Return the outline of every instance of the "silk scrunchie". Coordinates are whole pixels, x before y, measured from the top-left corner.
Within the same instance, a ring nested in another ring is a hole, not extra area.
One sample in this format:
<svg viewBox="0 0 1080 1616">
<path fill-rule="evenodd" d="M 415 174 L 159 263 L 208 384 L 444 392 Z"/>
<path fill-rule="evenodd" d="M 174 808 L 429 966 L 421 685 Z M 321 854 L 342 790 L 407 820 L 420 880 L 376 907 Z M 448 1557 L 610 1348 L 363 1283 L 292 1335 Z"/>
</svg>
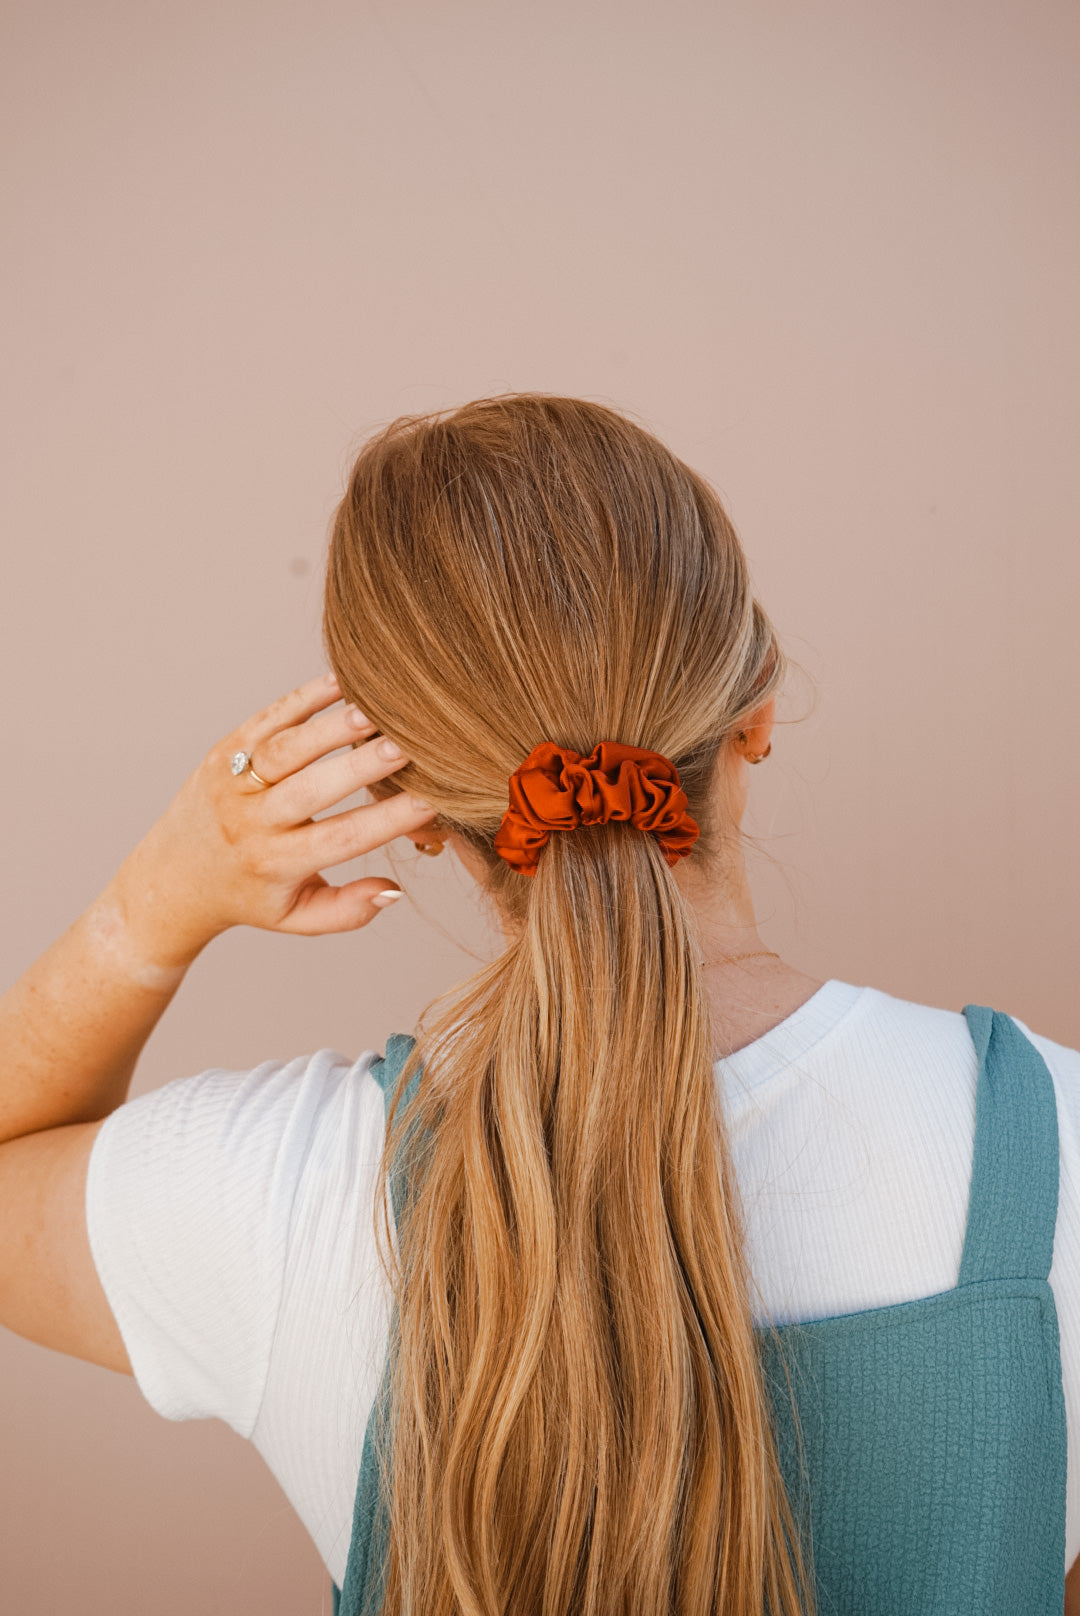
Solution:
<svg viewBox="0 0 1080 1616">
<path fill-rule="evenodd" d="M 614 741 L 600 741 L 587 756 L 551 742 L 540 742 L 509 778 L 509 805 L 493 843 L 498 854 L 523 875 L 535 875 L 540 853 L 552 830 L 571 830 L 579 826 L 623 820 L 655 835 L 670 867 L 689 854 L 700 829 L 687 810 L 687 799 L 674 764 L 660 753 Z"/>
</svg>

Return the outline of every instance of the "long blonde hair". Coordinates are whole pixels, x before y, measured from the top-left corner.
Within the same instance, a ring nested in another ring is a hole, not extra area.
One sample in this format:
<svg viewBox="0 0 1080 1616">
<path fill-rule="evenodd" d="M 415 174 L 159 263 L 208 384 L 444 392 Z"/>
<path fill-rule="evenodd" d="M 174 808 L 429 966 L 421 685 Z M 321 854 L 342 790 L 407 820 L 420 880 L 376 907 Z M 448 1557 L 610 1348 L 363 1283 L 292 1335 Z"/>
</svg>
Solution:
<svg viewBox="0 0 1080 1616">
<path fill-rule="evenodd" d="M 789 1616 L 813 1610 L 811 1592 L 774 1444 L 749 1303 L 741 1218 L 715 1075 L 710 1017 L 691 911 L 654 837 L 616 822 L 552 835 L 533 878 L 513 871 L 493 850 L 513 769 L 544 739 L 587 752 L 602 738 L 655 749 L 673 760 L 701 834 L 689 858 L 717 869 L 737 828 L 718 821 L 714 777 L 721 743 L 780 686 L 787 665 L 771 625 L 751 593 L 744 551 L 714 491 L 649 433 L 618 412 L 579 399 L 516 393 L 394 422 L 361 449 L 331 527 L 323 637 L 342 689 L 411 759 L 372 792 L 416 791 L 483 859 L 491 900 L 512 924 L 514 940 L 494 962 L 428 1007 L 394 1096 L 376 1212 L 399 1317 L 391 1361 L 392 1450 L 383 1457 L 390 1509 L 384 1616 Z M 396 1109 L 405 1085 L 422 1068 L 407 1124 L 428 1140 L 391 1253 L 385 1176 L 404 1135 Z"/>
</svg>

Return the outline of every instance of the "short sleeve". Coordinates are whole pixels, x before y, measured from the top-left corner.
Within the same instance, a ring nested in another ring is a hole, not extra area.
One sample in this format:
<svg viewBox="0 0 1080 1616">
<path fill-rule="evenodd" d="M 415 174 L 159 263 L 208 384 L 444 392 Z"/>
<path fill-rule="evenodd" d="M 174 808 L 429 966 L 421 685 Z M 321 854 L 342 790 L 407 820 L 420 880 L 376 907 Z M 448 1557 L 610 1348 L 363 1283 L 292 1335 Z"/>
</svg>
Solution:
<svg viewBox="0 0 1080 1616">
<path fill-rule="evenodd" d="M 259 1415 L 280 1307 L 294 1201 L 324 1097 L 356 1064 L 332 1049 L 286 1062 L 267 1061 L 248 1071 L 213 1069 L 168 1084 L 122 1105 L 105 1120 L 95 1140 L 87 1176 L 86 1217 L 91 1252 L 142 1393 L 157 1413 L 172 1420 L 219 1417 L 247 1440 Z"/>
</svg>

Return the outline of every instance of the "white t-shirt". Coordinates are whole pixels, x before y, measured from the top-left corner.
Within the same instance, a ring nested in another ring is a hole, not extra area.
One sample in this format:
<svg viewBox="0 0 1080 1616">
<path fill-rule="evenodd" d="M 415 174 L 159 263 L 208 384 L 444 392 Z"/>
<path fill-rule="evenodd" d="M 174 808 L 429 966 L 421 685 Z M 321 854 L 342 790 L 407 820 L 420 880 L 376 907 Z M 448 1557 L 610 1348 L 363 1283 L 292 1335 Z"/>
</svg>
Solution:
<svg viewBox="0 0 1080 1616">
<path fill-rule="evenodd" d="M 143 1395 L 167 1419 L 218 1417 L 254 1443 L 294 1506 L 339 1587 L 344 1577 L 364 1430 L 382 1372 L 391 1307 L 372 1228 L 376 1174 L 385 1133 L 385 1096 L 369 1069 L 381 1052 L 368 1048 L 355 1061 L 333 1050 L 237 1072 L 213 1069 L 133 1099 L 107 1118 L 94 1145 L 87 1186 L 87 1222 L 93 1256 Z M 771 1032 L 716 1064 L 746 1223 L 755 1323 L 812 1319 L 922 1298 L 957 1285 L 966 1219 L 974 1140 L 976 1056 L 964 1016 L 832 979 Z M 1060 1146 L 1059 1204 L 1050 1282 L 1057 1306 L 1068 1431 L 1067 1566 L 1080 1549 L 1080 1054 L 1017 1023 L 1048 1063 L 1056 1091 Z"/>
</svg>

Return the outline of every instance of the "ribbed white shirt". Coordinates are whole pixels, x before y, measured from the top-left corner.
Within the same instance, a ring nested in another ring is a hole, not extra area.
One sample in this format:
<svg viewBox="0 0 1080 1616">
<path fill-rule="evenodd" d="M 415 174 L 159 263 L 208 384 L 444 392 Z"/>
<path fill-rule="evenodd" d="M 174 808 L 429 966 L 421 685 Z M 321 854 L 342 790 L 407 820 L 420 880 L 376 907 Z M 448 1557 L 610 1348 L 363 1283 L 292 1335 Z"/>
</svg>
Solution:
<svg viewBox="0 0 1080 1616">
<path fill-rule="evenodd" d="M 249 1071 L 207 1070 L 123 1104 L 102 1125 L 90 1160 L 86 1207 L 91 1250 L 144 1397 L 166 1419 L 218 1417 L 255 1444 L 306 1526 L 335 1582 L 344 1578 L 364 1429 L 380 1378 L 388 1336 L 389 1298 L 377 1258 L 372 1219 L 378 1162 L 385 1134 L 385 1099 L 369 1068 L 381 1052 L 370 1048 L 354 1059 L 328 1049 L 286 1062 L 268 1061 Z M 755 1322 L 806 1320 L 912 1300 L 954 1287 L 958 1280 L 973 1157 L 976 1055 L 963 1015 L 832 979 L 772 1031 L 715 1065 L 746 1222 Z M 1080 1054 L 1016 1022 L 1044 1057 L 1055 1083 L 1060 1141 L 1059 1204 L 1050 1281 L 1057 1307 L 1068 1431 L 1067 1566 L 1080 1550 Z"/>
</svg>

